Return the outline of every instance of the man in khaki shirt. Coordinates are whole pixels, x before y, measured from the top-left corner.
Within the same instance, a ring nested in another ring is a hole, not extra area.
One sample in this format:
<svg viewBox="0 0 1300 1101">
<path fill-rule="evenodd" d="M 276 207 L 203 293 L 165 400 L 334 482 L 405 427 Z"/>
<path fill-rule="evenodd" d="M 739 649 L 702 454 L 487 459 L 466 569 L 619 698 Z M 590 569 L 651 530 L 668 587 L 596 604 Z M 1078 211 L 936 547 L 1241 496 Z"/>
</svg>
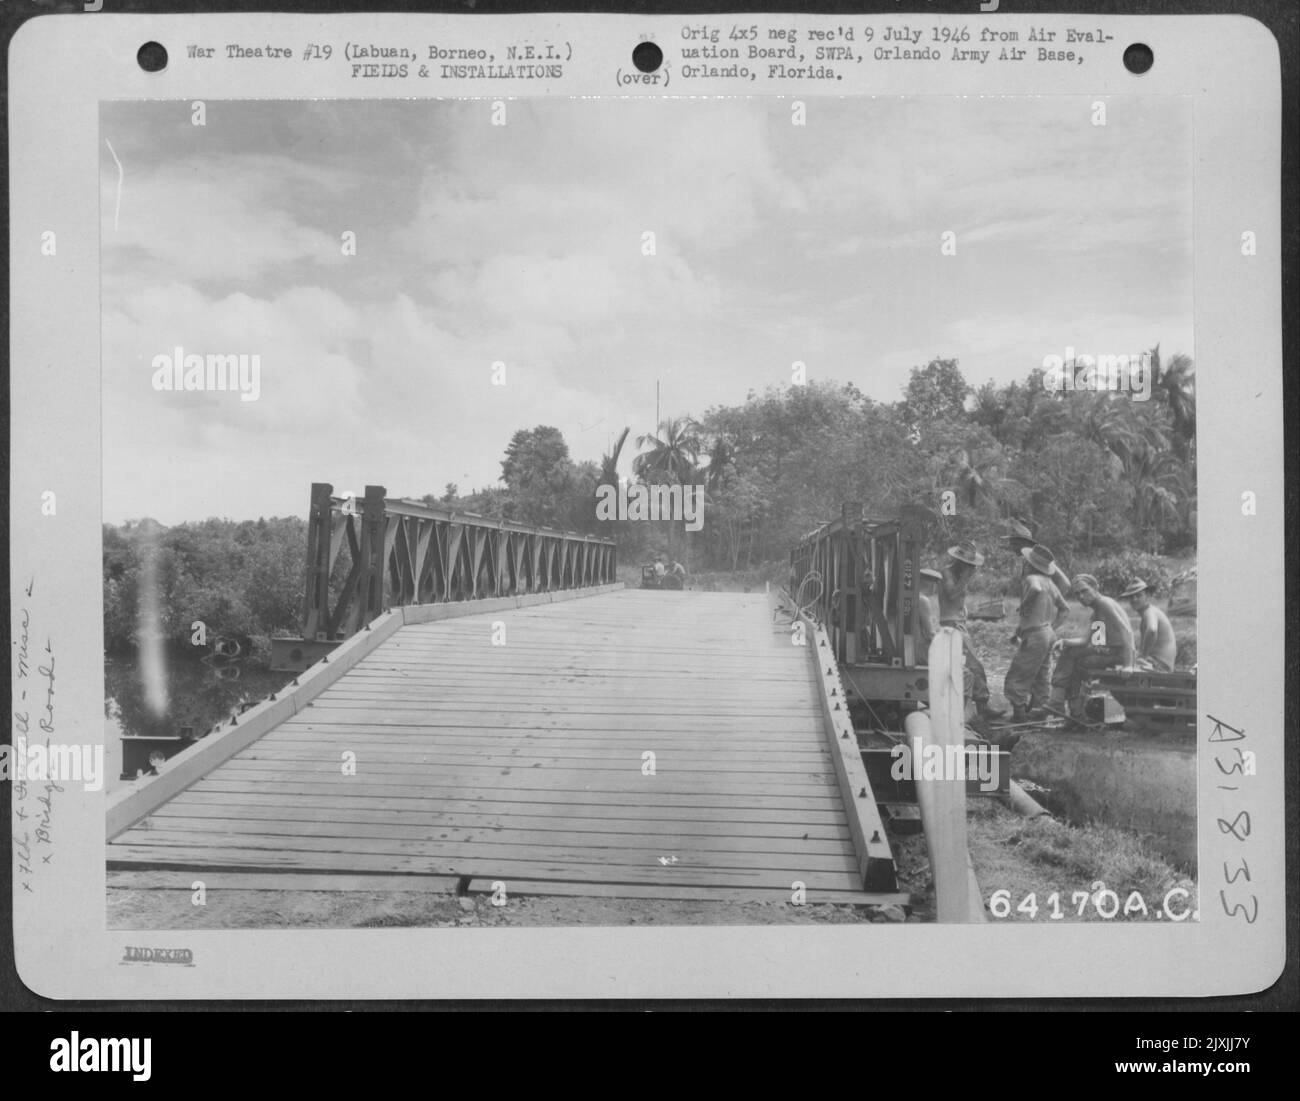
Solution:
<svg viewBox="0 0 1300 1101">
<path fill-rule="evenodd" d="M 967 628 L 966 595 L 968 584 L 975 571 L 983 562 L 983 557 L 968 540 L 948 548 L 946 560 L 939 572 L 938 593 L 939 625 L 955 627 L 962 632 L 964 663 L 971 698 L 981 719 L 994 719 L 1002 717 L 1005 712 L 991 708 L 986 670 L 973 649 Z"/>
<path fill-rule="evenodd" d="M 1049 694 L 1049 662 L 1056 629 L 1066 618 L 1070 609 L 1051 577 L 1055 561 L 1051 550 L 1040 544 L 1020 550 L 1024 561 L 1018 627 L 1012 639 L 1020 644 L 1006 675 L 1004 694 L 1013 707 L 1013 722 L 1024 722 L 1030 718 L 1030 712 L 1040 712 Z"/>
<path fill-rule="evenodd" d="M 1009 531 L 1005 541 L 1013 555 L 1023 563 L 1021 552 L 1035 545 L 1035 541 L 1027 527 L 1016 521 L 1011 521 Z M 1068 598 L 1071 593 L 1071 581 L 1054 559 L 1048 575 L 1064 598 Z M 1020 595 L 1020 580 L 1013 578 L 1006 588 L 1006 595 Z"/>
</svg>

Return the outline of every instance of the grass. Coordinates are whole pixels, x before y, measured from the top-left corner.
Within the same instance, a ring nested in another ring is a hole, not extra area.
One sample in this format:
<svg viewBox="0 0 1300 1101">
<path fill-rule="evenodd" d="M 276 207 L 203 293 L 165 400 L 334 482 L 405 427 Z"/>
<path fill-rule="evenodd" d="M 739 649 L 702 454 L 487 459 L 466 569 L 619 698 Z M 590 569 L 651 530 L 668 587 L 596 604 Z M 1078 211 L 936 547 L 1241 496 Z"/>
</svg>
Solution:
<svg viewBox="0 0 1300 1101">
<path fill-rule="evenodd" d="M 1065 875 L 1080 879 L 1092 876 L 1118 891 L 1138 890 L 1148 895 L 1161 894 L 1186 878 L 1146 843 L 1140 835 L 1096 821 L 1080 826 L 1070 826 L 1045 816 L 1034 819 L 1021 819 L 1007 834 L 1005 843 L 1019 848 L 1029 859 L 1058 869 Z"/>
<path fill-rule="evenodd" d="M 1013 910 L 1006 920 L 1036 920 L 1016 907 L 1032 893 L 1044 908 L 1050 895 L 1057 893 L 1065 921 L 1125 920 L 1130 921 L 1159 920 L 1156 915 L 1168 893 L 1178 887 L 1189 893 L 1172 901 L 1181 910 L 1196 907 L 1196 883 L 1191 876 L 1162 857 L 1141 835 L 1096 821 L 1073 826 L 1049 817 L 1027 819 L 989 801 L 972 802 L 968 819 L 971 851 L 985 901 L 998 889 L 1009 892 Z M 1106 918 L 1114 903 L 1097 898 L 1098 882 L 1118 897 L 1118 913 Z M 1087 892 L 1089 899 L 1080 914 L 1075 892 Z M 1052 920 L 1040 910 L 1037 920 Z M 1134 897 L 1141 899 L 1146 911 L 1139 909 Z"/>
</svg>

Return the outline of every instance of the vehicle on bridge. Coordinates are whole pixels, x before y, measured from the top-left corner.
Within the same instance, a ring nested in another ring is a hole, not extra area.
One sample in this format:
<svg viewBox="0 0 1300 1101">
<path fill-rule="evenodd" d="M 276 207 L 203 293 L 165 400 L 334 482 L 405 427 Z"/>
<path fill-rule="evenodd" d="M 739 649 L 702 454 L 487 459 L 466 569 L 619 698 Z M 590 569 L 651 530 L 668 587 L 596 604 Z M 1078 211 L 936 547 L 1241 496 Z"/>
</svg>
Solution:
<svg viewBox="0 0 1300 1101">
<path fill-rule="evenodd" d="M 684 588 L 684 580 L 683 576 L 670 570 L 660 574 L 653 563 L 642 566 L 641 588 L 679 591 Z"/>
</svg>

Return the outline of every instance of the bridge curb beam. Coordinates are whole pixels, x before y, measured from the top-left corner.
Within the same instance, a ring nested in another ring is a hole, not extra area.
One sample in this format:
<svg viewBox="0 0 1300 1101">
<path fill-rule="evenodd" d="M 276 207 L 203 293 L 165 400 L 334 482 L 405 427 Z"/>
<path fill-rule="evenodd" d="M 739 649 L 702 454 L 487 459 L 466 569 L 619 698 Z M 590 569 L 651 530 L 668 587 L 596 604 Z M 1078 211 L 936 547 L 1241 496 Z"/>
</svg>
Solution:
<svg viewBox="0 0 1300 1101">
<path fill-rule="evenodd" d="M 896 866 L 881 817 L 860 752 L 842 683 L 826 630 L 821 624 L 805 615 L 800 615 L 807 628 L 808 645 L 816 666 L 818 693 L 825 719 L 825 731 L 858 862 L 863 891 L 894 892 L 898 890 Z"/>
</svg>

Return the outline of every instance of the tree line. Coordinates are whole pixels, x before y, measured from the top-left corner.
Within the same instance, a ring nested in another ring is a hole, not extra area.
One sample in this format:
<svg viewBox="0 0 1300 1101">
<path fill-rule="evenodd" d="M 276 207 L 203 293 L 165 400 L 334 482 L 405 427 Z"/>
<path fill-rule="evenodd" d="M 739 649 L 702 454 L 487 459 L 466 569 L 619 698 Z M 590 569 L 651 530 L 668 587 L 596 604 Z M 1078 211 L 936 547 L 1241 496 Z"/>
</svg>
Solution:
<svg viewBox="0 0 1300 1101">
<path fill-rule="evenodd" d="M 785 561 L 791 545 L 850 501 L 861 502 L 868 516 L 891 516 L 906 504 L 926 509 L 932 550 L 962 538 L 986 544 L 1000 537 L 1012 517 L 1021 520 L 1060 555 L 1179 554 L 1195 551 L 1196 457 L 1194 367 L 1187 355 L 1163 359 L 1157 346 L 1150 355 L 1151 395 L 1141 402 L 1125 391 L 1052 390 L 1038 369 L 1020 383 L 968 385 L 955 359 L 938 358 L 913 369 L 900 401 L 871 400 L 851 383 L 816 381 L 748 393 L 745 401 L 667 420 L 635 439 L 626 427 L 598 459 L 574 459 L 560 431 L 549 425 L 517 430 L 505 447 L 500 483 L 464 494 L 453 482 L 422 500 L 494 518 L 608 535 L 618 541 L 621 564 L 632 565 L 662 551 L 686 562 L 692 570 L 743 571 Z M 156 581 L 164 636 L 180 646 L 189 642 L 195 620 L 222 634 L 260 638 L 300 629 L 306 526 L 299 517 L 238 521 L 211 519 L 164 528 L 149 519 L 104 528 L 105 645 L 109 650 L 127 647 L 135 640 L 141 580 L 146 561 Z M 701 485 L 704 489 L 704 527 L 692 533 L 679 523 L 596 519 L 597 487 L 618 484 L 621 457 L 631 441 L 633 480 L 646 484 Z"/>
<path fill-rule="evenodd" d="M 685 553 L 699 569 L 743 570 L 784 559 L 796 539 L 839 513 L 842 502 L 860 501 L 869 516 L 892 516 L 905 504 L 926 509 L 935 545 L 965 537 L 981 542 L 999 538 L 1014 517 L 1056 551 L 1093 556 L 1118 553 L 1175 554 L 1194 550 L 1196 529 L 1195 398 L 1193 362 L 1185 354 L 1163 359 L 1158 346 L 1149 353 L 1150 391 L 1143 401 L 1128 391 L 1052 389 L 1040 368 L 1019 383 L 968 385 L 955 359 L 938 358 L 912 370 L 901 401 L 870 400 L 852 383 L 816 381 L 750 393 L 739 405 L 716 406 L 697 416 L 672 417 L 634 441 L 633 480 L 649 484 L 694 484 L 706 488 L 704 529 L 694 534 L 674 525 L 595 520 L 595 486 L 617 483 L 620 456 L 630 437 L 626 428 L 598 462 L 573 460 L 559 430 L 545 426 L 515 432 L 502 465 L 502 485 L 462 497 L 451 484 L 440 500 L 492 516 L 607 533 L 632 554 Z"/>
</svg>

